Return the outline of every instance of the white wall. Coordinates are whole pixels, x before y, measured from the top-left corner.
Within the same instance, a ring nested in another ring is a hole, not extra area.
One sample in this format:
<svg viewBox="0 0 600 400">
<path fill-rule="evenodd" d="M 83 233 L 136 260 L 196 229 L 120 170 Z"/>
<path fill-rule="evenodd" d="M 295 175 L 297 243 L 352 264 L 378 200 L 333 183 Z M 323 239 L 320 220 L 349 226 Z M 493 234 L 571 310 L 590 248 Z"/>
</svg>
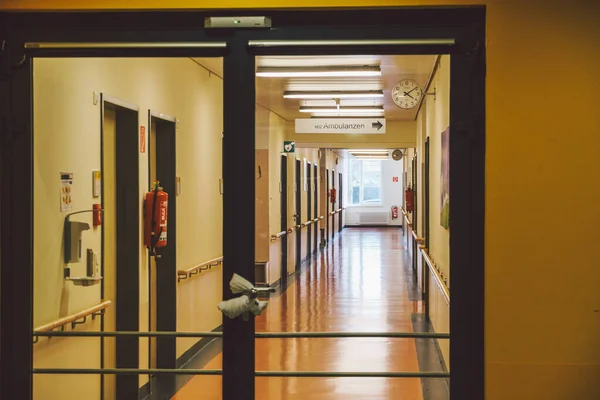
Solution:
<svg viewBox="0 0 600 400">
<path fill-rule="evenodd" d="M 350 199 L 351 187 L 349 174 L 346 174 L 344 185 L 345 197 L 344 201 L 347 206 L 345 218 L 346 226 L 359 225 L 360 219 L 359 213 L 380 213 L 384 212 L 388 213 L 387 225 L 402 225 L 402 215 L 400 210 L 403 200 L 402 179 L 404 167 L 402 161 L 388 160 L 382 160 L 382 204 L 375 206 L 354 206 L 350 205 Z M 391 207 L 394 205 L 398 206 L 398 219 L 392 220 L 391 215 Z M 393 177 L 398 177 L 398 182 L 393 182 Z"/>
</svg>

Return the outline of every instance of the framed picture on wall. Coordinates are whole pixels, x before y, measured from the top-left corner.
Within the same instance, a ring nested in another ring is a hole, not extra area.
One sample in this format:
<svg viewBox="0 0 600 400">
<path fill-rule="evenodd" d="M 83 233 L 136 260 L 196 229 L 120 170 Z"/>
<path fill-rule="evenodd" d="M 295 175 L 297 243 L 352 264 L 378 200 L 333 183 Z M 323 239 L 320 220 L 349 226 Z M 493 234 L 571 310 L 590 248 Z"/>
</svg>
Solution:
<svg viewBox="0 0 600 400">
<path fill-rule="evenodd" d="M 449 229 L 450 210 L 449 197 L 449 127 L 444 131 L 442 132 L 441 139 L 441 180 L 440 189 L 441 196 L 440 223 L 445 229 Z"/>
</svg>

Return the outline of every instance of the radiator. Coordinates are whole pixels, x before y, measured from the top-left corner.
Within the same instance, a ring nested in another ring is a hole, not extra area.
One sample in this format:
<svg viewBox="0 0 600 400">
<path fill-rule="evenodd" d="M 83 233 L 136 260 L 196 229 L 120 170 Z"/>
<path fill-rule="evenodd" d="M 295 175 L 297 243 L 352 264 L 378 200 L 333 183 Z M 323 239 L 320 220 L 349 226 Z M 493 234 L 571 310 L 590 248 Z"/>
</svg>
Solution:
<svg viewBox="0 0 600 400">
<path fill-rule="evenodd" d="M 359 214 L 358 223 L 362 225 L 387 225 L 388 221 L 389 213 L 387 212 L 360 212 Z"/>
</svg>

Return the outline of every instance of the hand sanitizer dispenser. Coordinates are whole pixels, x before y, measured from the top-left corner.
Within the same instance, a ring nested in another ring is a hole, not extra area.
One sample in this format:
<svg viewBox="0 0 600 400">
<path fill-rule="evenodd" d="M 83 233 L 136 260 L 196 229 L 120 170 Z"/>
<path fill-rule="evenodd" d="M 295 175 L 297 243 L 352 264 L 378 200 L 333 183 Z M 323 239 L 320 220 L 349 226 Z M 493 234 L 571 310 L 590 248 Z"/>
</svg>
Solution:
<svg viewBox="0 0 600 400">
<path fill-rule="evenodd" d="M 65 263 L 76 263 L 81 261 L 82 253 L 82 240 L 81 235 L 84 230 L 89 230 L 90 228 L 89 224 L 84 222 L 71 221 L 66 218 L 65 225 L 65 241 L 64 245 L 65 253 Z"/>
</svg>

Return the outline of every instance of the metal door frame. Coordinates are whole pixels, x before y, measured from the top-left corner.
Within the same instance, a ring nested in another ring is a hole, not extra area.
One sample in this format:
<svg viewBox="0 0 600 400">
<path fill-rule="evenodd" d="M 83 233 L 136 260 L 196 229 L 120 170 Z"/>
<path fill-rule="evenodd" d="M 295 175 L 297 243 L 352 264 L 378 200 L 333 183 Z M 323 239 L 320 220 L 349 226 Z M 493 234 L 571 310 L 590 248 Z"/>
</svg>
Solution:
<svg viewBox="0 0 600 400">
<path fill-rule="evenodd" d="M 307 162 L 305 163 L 307 182 L 306 180 L 305 184 L 307 195 L 307 218 L 306 225 L 307 231 L 307 259 L 309 259 L 312 254 L 312 216 L 311 218 L 312 210 L 312 201 L 313 199 L 311 195 L 312 175 L 312 162 Z"/>
<path fill-rule="evenodd" d="M 154 57 L 177 56 L 224 56 L 224 108 L 223 181 L 233 182 L 224 193 L 224 275 L 228 276 L 235 272 L 254 281 L 254 137 L 247 128 L 255 123 L 254 106 L 255 98 L 254 71 L 256 55 L 361 54 L 375 47 L 366 43 L 324 47 L 314 44 L 321 39 L 352 41 L 402 39 L 407 43 L 376 46 L 376 54 L 451 54 L 451 87 L 450 186 L 453 203 L 450 241 L 454 296 L 450 314 L 452 339 L 449 352 L 460 357 L 451 357 L 452 383 L 451 398 L 484 399 L 484 229 L 485 175 L 485 6 L 450 7 L 410 7 L 284 10 L 219 10 L 208 12 L 56 12 L 50 17 L 44 13 L 0 13 L 0 40 L 2 44 L 0 105 L 1 127 L 0 166 L 2 274 L 1 285 L 0 398 L 9 397 L 17 391 L 24 400 L 31 400 L 32 364 L 33 187 L 32 182 L 32 56 L 141 56 Z M 250 400 L 254 398 L 255 381 L 254 323 L 224 319 L 223 399 Z M 140 43 L 218 41 L 219 37 L 227 43 L 227 49 L 154 48 L 150 47 L 97 49 L 24 49 L 24 42 L 136 42 Z M 205 16 L 269 15 L 275 29 L 205 30 L 201 24 Z M 249 42 L 262 40 L 306 41 L 292 46 L 273 45 L 249 47 Z M 438 38 L 454 39 L 453 45 L 435 44 Z M 224 279 L 224 297 L 228 299 L 228 279 Z"/>
<path fill-rule="evenodd" d="M 314 204 L 313 211 L 314 230 L 313 237 L 313 253 L 317 253 L 318 249 L 319 214 L 318 199 L 319 171 L 318 164 L 315 163 L 313 166 L 313 183 L 312 181 L 313 189 L 313 200 Z"/>
<path fill-rule="evenodd" d="M 288 159 L 286 154 L 282 154 L 280 157 L 280 175 L 281 179 L 280 200 L 280 210 L 281 212 L 280 227 L 281 232 L 287 232 L 288 228 L 288 193 L 287 189 L 288 185 L 287 173 L 288 163 Z M 288 245 L 287 234 L 281 237 L 281 249 L 280 284 L 282 292 L 287 286 L 287 282 L 288 274 L 287 270 L 288 258 Z"/>
<path fill-rule="evenodd" d="M 301 269 L 302 263 L 302 208 L 302 203 L 301 199 L 302 195 L 302 163 L 300 159 L 296 157 L 295 162 L 295 228 L 296 226 L 295 235 L 295 271 L 297 272 Z"/>
</svg>

